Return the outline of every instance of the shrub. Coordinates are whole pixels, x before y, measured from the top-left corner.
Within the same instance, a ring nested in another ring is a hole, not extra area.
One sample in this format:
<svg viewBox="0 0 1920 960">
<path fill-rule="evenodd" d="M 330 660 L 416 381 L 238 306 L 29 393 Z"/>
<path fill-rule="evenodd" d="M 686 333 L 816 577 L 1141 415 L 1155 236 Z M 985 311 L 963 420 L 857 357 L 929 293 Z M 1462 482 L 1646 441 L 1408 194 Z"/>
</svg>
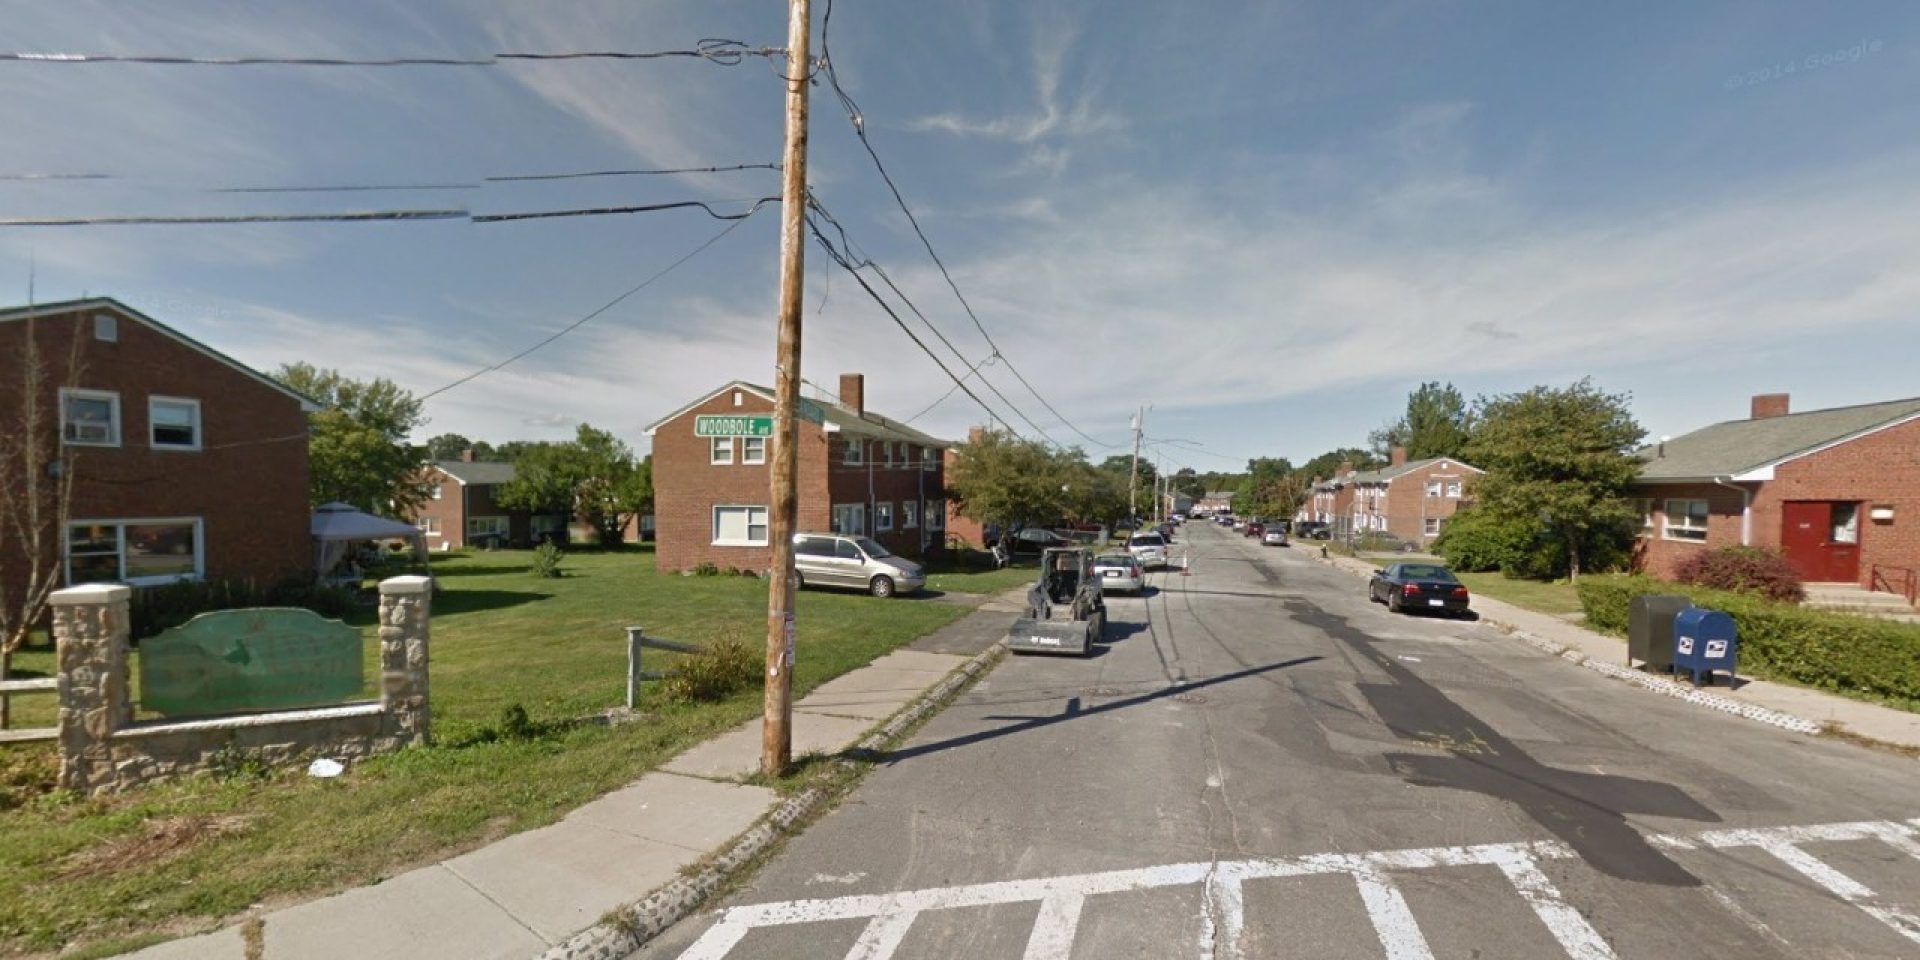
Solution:
<svg viewBox="0 0 1920 960">
<path fill-rule="evenodd" d="M 720 572 L 718 567 L 710 561 L 704 561 L 692 568 L 692 575 L 706 577 L 717 576 Z"/>
<path fill-rule="evenodd" d="M 1628 607 L 1633 596 L 1650 593 L 1687 595 L 1695 605 L 1728 613 L 1736 623 L 1742 671 L 1787 679 L 1819 688 L 1848 691 L 1911 702 L 1920 700 L 1920 626 L 1806 609 L 1733 592 L 1635 577 L 1583 577 L 1577 587 L 1589 626 L 1617 634 L 1626 632 Z"/>
<path fill-rule="evenodd" d="M 1449 521 L 1433 544 L 1433 548 L 1453 570 L 1465 572 L 1475 572 L 1510 569 L 1518 566 L 1528 553 L 1533 539 L 1533 530 L 1526 524 L 1499 520 L 1483 513 L 1470 509 L 1458 512 Z"/>
<path fill-rule="evenodd" d="M 713 643 L 700 653 L 686 655 L 678 671 L 662 682 L 661 693 L 669 699 L 680 702 L 713 701 L 723 699 L 737 690 L 758 680 L 764 661 L 762 654 L 734 638 Z"/>
<path fill-rule="evenodd" d="M 560 565 L 565 553 L 556 545 L 549 541 L 542 543 L 534 549 L 532 555 L 531 570 L 539 578 L 559 578 L 564 575 Z"/>
<path fill-rule="evenodd" d="M 295 577 L 263 587 L 251 580 L 234 579 L 180 582 L 136 589 L 130 602 L 130 629 L 133 640 L 143 639 L 185 623 L 200 613 L 255 607 L 293 607 L 311 610 L 323 617 L 341 619 L 356 608 L 354 593 L 350 589 L 316 583 L 312 579 Z"/>
<path fill-rule="evenodd" d="M 1797 603 L 1806 598 L 1801 578 L 1781 553 L 1757 547 L 1737 545 L 1693 553 L 1678 564 L 1674 571 L 1675 579 L 1683 583 L 1753 595 L 1776 601 Z"/>
</svg>

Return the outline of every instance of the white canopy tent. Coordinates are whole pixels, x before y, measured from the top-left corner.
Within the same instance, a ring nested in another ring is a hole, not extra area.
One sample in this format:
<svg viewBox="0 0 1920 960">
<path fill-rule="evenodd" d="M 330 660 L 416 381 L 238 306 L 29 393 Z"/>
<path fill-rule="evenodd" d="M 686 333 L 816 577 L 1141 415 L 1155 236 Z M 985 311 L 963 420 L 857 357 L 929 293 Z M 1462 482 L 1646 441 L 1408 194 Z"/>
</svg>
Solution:
<svg viewBox="0 0 1920 960">
<path fill-rule="evenodd" d="M 425 561 L 428 556 L 423 532 L 413 525 L 372 515 L 343 502 L 333 502 L 317 507 L 312 517 L 310 531 L 315 542 L 317 574 L 324 579 L 348 554 L 352 543 L 378 540 L 403 539 L 412 544 L 416 560 Z"/>
</svg>

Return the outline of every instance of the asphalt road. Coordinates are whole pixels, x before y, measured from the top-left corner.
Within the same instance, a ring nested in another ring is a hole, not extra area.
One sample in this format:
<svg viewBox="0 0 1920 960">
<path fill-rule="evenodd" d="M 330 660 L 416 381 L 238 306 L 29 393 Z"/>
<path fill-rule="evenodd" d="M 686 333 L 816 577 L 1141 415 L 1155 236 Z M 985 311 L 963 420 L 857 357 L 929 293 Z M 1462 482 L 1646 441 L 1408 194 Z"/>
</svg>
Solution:
<svg viewBox="0 0 1920 960">
<path fill-rule="evenodd" d="M 1193 557 L 1192 575 L 1156 574 L 1151 596 L 1110 600 L 1109 643 L 1090 659 L 1012 657 L 893 753 L 841 807 L 794 839 L 737 893 L 658 938 L 639 956 L 691 960 L 809 960 L 813 958 L 1413 958 L 1920 957 L 1920 764 L 1889 754 L 1779 731 L 1631 687 L 1540 654 L 1475 623 L 1393 615 L 1367 602 L 1361 582 L 1307 558 L 1308 547 L 1265 548 L 1216 527 L 1191 524 L 1182 536 Z"/>
</svg>

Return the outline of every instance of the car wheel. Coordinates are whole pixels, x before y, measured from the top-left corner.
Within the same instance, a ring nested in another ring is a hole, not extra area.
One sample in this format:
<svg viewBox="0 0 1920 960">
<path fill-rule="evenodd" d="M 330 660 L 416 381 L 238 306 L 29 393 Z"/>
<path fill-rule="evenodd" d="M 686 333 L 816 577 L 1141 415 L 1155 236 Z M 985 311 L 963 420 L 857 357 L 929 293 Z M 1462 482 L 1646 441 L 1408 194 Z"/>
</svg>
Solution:
<svg viewBox="0 0 1920 960">
<path fill-rule="evenodd" d="M 1396 614 L 1401 613 L 1402 610 L 1400 601 L 1397 594 L 1389 594 L 1386 603 L 1389 611 Z"/>
<path fill-rule="evenodd" d="M 794 583 L 794 587 L 796 591 L 805 588 L 806 584 L 803 574 L 796 570 L 793 575 Z"/>
<path fill-rule="evenodd" d="M 883 575 L 874 577 L 870 583 L 869 591 L 873 597 L 885 599 L 893 596 L 895 588 L 894 580 Z"/>
</svg>

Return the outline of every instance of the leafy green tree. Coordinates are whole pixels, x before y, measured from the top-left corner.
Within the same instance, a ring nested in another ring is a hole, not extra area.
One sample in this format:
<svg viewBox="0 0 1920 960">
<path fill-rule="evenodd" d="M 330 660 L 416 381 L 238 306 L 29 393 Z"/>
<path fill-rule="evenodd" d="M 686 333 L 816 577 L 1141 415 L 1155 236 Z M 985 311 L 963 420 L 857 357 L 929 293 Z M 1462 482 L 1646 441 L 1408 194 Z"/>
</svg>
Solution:
<svg viewBox="0 0 1920 960">
<path fill-rule="evenodd" d="M 1612 546 L 1634 517 L 1631 505 L 1623 498 L 1641 465 L 1631 454 L 1646 433 L 1631 416 L 1628 396 L 1606 394 L 1585 379 L 1563 389 L 1540 386 L 1524 392 L 1480 399 L 1476 413 L 1477 423 L 1465 457 L 1487 473 L 1474 483 L 1476 507 L 1495 520 L 1532 521 L 1564 554 L 1569 577 L 1578 580 L 1584 558 Z"/>
<path fill-rule="evenodd" d="M 385 378 L 362 382 L 303 362 L 282 366 L 274 378 L 318 402 L 324 408 L 309 416 L 309 497 L 314 505 L 337 501 L 389 516 L 408 516 L 430 496 L 430 487 L 419 474 L 417 453 L 405 440 L 424 420 L 419 399 Z"/>
<path fill-rule="evenodd" d="M 1206 482 L 1192 467 L 1182 467 L 1170 479 L 1175 492 L 1196 500 L 1204 496 L 1208 489 Z"/>
<path fill-rule="evenodd" d="M 514 460 L 515 478 L 500 488 L 495 499 L 504 507 L 538 513 L 568 514 L 594 529 L 602 545 L 617 545 L 629 520 L 652 509 L 651 461 L 637 461 L 628 445 L 609 433 L 581 423 L 572 441 L 523 445 Z"/>
<path fill-rule="evenodd" d="M 1322 454 L 1308 461 L 1297 470 L 1309 480 L 1317 479 L 1324 480 L 1330 478 L 1342 463 L 1351 461 L 1357 470 L 1369 469 L 1381 462 L 1366 450 L 1357 448 L 1340 448 Z"/>
<path fill-rule="evenodd" d="M 446 461 L 459 460 L 464 453 L 470 450 L 475 461 L 493 461 L 501 459 L 494 448 L 485 441 L 475 441 L 456 433 L 444 433 L 431 438 L 426 442 L 423 454 L 425 459 Z"/>
<path fill-rule="evenodd" d="M 988 525 L 1008 526 L 1023 523 L 1050 523 L 1066 513 L 1072 485 L 1056 455 L 1041 443 L 1022 439 L 1006 431 L 991 430 L 955 450 L 954 461 L 947 477 L 947 488 L 959 514 Z"/>
<path fill-rule="evenodd" d="M 1402 415 L 1370 433 L 1368 440 L 1373 456 L 1381 460 L 1389 459 L 1393 446 L 1405 447 L 1409 461 L 1443 457 L 1461 457 L 1471 432 L 1471 414 L 1467 401 L 1450 383 L 1426 382 L 1408 395 L 1407 406 Z"/>
</svg>

